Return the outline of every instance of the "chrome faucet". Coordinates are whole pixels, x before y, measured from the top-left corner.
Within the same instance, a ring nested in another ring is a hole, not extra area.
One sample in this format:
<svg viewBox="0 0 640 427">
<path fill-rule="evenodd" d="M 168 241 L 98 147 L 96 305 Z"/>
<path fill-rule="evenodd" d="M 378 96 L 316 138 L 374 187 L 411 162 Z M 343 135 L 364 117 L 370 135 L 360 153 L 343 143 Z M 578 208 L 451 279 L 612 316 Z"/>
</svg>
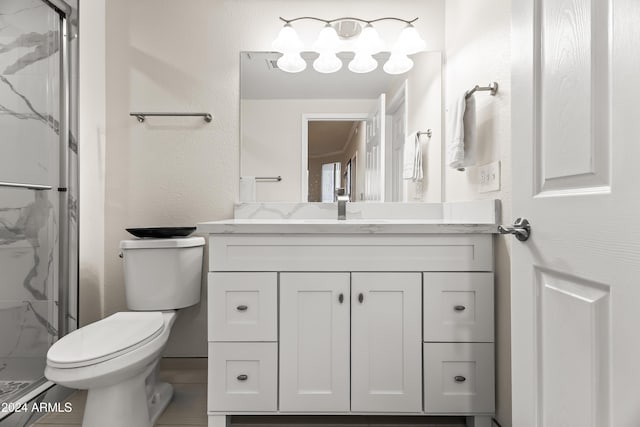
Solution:
<svg viewBox="0 0 640 427">
<path fill-rule="evenodd" d="M 345 194 L 345 188 L 337 188 L 335 191 L 336 199 L 338 206 L 338 220 L 346 220 L 346 204 L 349 200 L 349 196 Z"/>
</svg>

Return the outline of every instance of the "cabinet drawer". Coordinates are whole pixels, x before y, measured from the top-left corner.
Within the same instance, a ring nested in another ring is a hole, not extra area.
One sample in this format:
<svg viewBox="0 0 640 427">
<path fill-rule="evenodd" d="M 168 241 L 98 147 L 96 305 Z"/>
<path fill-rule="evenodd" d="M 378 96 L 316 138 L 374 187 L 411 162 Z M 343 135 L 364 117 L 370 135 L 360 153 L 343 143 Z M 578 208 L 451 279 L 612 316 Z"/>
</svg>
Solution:
<svg viewBox="0 0 640 427">
<path fill-rule="evenodd" d="M 492 273 L 461 273 L 423 273 L 423 319 L 424 323 L 423 336 L 425 342 L 494 342 L 494 313 L 493 306 L 494 290 Z"/>
<path fill-rule="evenodd" d="M 209 307 L 208 324 L 208 331 L 209 341 L 277 341 L 277 273 L 258 273 L 241 272 L 237 273 L 209 273 L 208 302 Z"/>
<path fill-rule="evenodd" d="M 276 411 L 277 407 L 277 343 L 209 343 L 208 401 L 208 411 Z"/>
<path fill-rule="evenodd" d="M 424 343 L 424 385 L 425 413 L 481 413 L 494 411 L 494 345 L 490 343 Z"/>
</svg>

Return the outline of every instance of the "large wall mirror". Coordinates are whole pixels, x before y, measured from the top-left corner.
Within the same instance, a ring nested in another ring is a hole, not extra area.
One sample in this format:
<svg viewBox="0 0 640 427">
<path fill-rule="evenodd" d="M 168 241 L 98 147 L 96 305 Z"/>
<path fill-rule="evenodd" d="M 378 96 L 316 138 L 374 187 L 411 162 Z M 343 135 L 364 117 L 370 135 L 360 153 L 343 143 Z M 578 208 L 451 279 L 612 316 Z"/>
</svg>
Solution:
<svg viewBox="0 0 640 427">
<path fill-rule="evenodd" d="M 318 54 L 307 52 L 302 55 L 309 65 L 301 73 L 287 73 L 277 68 L 276 60 L 281 54 L 270 52 L 241 52 L 240 121 L 240 172 L 243 182 L 255 180 L 255 200 L 259 202 L 330 202 L 334 200 L 336 188 L 344 188 L 351 201 L 381 201 L 390 202 L 441 201 L 441 153 L 442 91 L 441 85 L 442 57 L 440 52 L 422 52 L 413 56 L 414 66 L 409 72 L 399 75 L 388 75 L 380 66 L 372 72 L 364 74 L 353 73 L 345 66 L 337 73 L 323 74 L 315 71 L 311 64 Z M 407 144 L 414 144 L 417 131 L 424 132 L 417 141 L 421 149 L 422 179 L 415 179 L 406 170 L 417 150 L 406 150 Z M 381 65 L 390 53 L 383 53 L 374 56 Z M 344 53 L 339 55 L 346 65 L 353 54 Z"/>
</svg>

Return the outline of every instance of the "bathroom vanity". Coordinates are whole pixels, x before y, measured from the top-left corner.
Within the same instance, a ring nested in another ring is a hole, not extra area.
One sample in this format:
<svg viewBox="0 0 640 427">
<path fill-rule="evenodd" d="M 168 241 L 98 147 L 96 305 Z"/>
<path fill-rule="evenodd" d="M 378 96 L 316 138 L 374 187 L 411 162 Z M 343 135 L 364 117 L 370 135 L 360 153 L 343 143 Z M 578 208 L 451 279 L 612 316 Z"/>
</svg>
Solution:
<svg viewBox="0 0 640 427">
<path fill-rule="evenodd" d="M 449 415 L 466 416 L 468 426 L 490 427 L 494 408 L 494 382 L 493 235 L 496 231 L 495 214 L 481 221 L 466 221 L 460 217 L 417 219 L 359 219 L 300 218 L 296 219 L 240 218 L 199 224 L 199 232 L 209 234 L 208 318 L 208 410 L 210 426 L 227 426 L 230 415 L 269 414 Z"/>
</svg>

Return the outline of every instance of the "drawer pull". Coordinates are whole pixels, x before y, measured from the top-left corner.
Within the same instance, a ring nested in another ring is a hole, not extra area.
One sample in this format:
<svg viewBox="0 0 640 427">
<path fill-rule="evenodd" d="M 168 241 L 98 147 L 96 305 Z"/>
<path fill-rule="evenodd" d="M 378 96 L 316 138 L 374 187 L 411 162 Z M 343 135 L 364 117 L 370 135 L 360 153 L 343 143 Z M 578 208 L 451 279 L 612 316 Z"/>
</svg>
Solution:
<svg viewBox="0 0 640 427">
<path fill-rule="evenodd" d="M 358 298 L 359 303 L 363 303 L 364 297 L 363 293 L 359 293 Z"/>
<path fill-rule="evenodd" d="M 467 381 L 465 380 L 467 379 L 463 376 L 462 376 L 459 375 L 454 377 L 455 382 L 460 383 Z"/>
<path fill-rule="evenodd" d="M 455 307 L 454 305 L 454 310 L 460 312 L 465 310 L 466 308 L 465 306 L 461 305 L 456 305 Z"/>
<path fill-rule="evenodd" d="M 339 303 L 342 304 L 344 300 L 344 296 L 343 293 L 340 293 L 338 299 Z"/>
<path fill-rule="evenodd" d="M 248 307 L 247 305 L 239 305 L 238 307 L 237 305 L 237 310 L 240 311 L 245 311 L 249 308 Z"/>
<path fill-rule="evenodd" d="M 244 374 L 240 374 L 242 375 L 238 375 L 237 378 L 240 381 L 246 381 L 248 379 L 248 375 Z"/>
</svg>

